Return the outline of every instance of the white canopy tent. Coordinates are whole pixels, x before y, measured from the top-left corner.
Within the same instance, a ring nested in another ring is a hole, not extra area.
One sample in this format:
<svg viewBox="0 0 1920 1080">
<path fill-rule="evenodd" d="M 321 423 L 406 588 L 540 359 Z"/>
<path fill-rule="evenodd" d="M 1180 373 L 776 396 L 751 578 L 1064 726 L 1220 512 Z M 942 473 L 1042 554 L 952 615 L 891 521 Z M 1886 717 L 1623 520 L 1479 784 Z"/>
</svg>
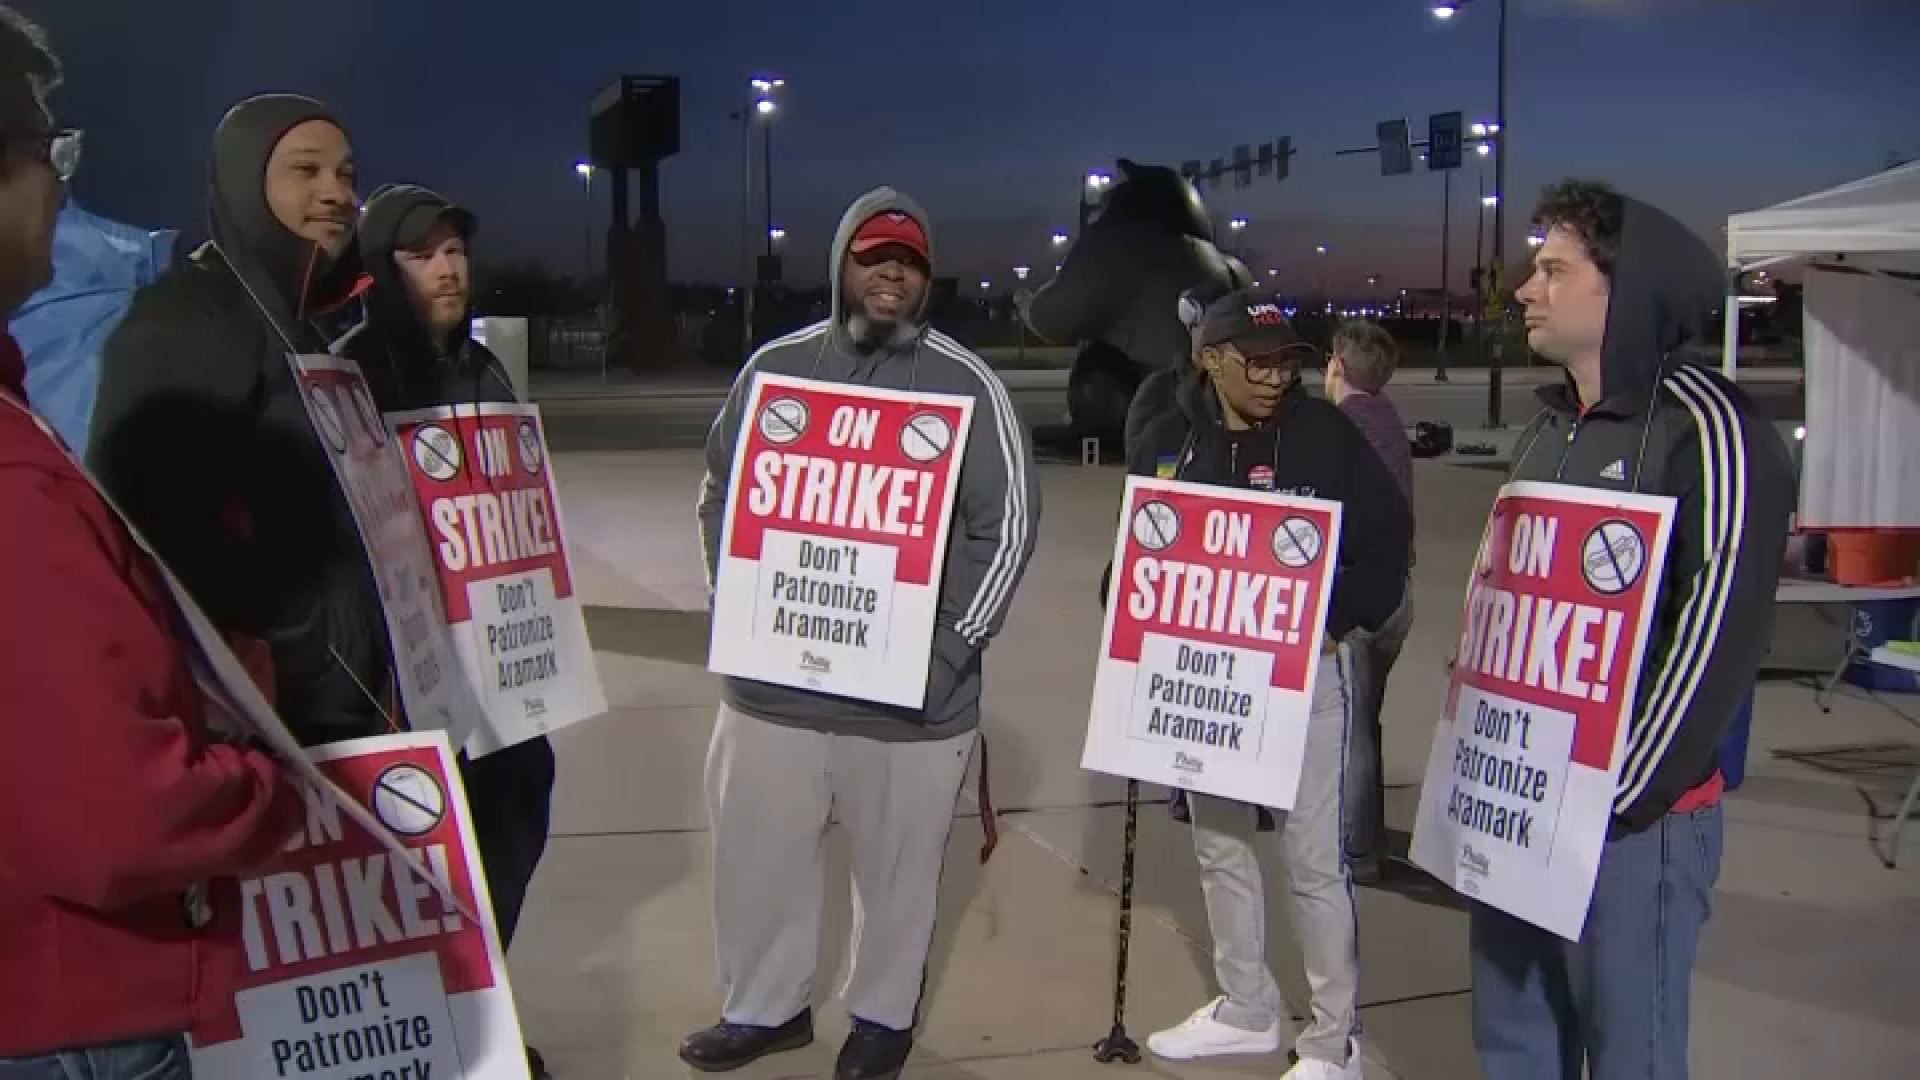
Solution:
<svg viewBox="0 0 1920 1080">
<path fill-rule="evenodd" d="M 1920 407 L 1920 161 L 1768 208 L 1731 216 L 1726 223 L 1730 293 L 1740 273 L 1792 259 L 1808 262 L 1803 301 L 1807 439 L 1803 451 L 1800 521 L 1804 528 L 1920 528 Z M 1731 378 L 1737 369 L 1737 295 L 1729 295 L 1722 367 Z"/>
<path fill-rule="evenodd" d="M 1920 162 L 1915 162 L 1829 189 L 1783 202 L 1773 207 L 1729 216 L 1726 229 L 1730 282 L 1739 274 L 1776 263 L 1803 258 L 1839 258 L 1857 268 L 1920 272 Z M 1723 365 L 1730 377 L 1737 368 L 1737 318 L 1726 319 Z M 1730 289 L 1728 312 L 1738 307 L 1737 294 Z"/>
</svg>

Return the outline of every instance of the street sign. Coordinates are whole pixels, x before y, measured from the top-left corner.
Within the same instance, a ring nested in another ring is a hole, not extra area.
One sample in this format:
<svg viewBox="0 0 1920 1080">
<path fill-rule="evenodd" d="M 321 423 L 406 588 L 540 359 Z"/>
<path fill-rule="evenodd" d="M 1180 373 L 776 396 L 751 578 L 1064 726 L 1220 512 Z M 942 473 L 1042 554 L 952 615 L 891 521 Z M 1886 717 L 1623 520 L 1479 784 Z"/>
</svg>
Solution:
<svg viewBox="0 0 1920 1080">
<path fill-rule="evenodd" d="M 1379 123 L 1377 129 L 1382 176 L 1403 175 L 1412 172 L 1412 157 L 1408 121 L 1403 118 Z"/>
<path fill-rule="evenodd" d="M 1457 169 L 1461 167 L 1463 152 L 1463 113 L 1459 111 L 1434 114 L 1429 118 L 1427 159 L 1429 170 L 1434 171 Z"/>
</svg>

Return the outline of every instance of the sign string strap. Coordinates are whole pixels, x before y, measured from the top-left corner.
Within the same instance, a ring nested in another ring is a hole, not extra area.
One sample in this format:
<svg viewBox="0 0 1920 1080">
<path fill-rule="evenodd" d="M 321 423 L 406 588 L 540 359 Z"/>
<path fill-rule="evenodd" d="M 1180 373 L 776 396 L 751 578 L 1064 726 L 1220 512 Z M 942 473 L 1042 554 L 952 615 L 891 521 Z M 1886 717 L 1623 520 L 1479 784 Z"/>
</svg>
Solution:
<svg viewBox="0 0 1920 1080">
<path fill-rule="evenodd" d="M 997 847 L 998 840 L 997 815 L 990 792 L 988 746 L 986 735 L 983 730 L 979 737 L 979 750 L 980 768 L 977 780 L 977 797 L 983 833 L 983 843 L 979 857 L 982 865 L 986 864 Z"/>
<path fill-rule="evenodd" d="M 389 670 L 389 680 L 394 697 L 395 707 L 389 710 L 386 703 L 365 684 L 333 643 L 329 642 L 329 653 L 386 723 L 389 733 L 398 733 L 408 729 L 397 717 L 399 700 L 397 674 Z M 305 398 L 305 391 L 300 389 L 298 366 L 292 359 L 300 350 L 274 313 L 264 302 L 244 272 L 215 245 L 211 245 L 233 272 L 261 316 L 267 321 L 289 352 L 289 366 L 294 369 L 296 388 Z M 336 473 L 336 483 L 340 482 Z"/>
</svg>

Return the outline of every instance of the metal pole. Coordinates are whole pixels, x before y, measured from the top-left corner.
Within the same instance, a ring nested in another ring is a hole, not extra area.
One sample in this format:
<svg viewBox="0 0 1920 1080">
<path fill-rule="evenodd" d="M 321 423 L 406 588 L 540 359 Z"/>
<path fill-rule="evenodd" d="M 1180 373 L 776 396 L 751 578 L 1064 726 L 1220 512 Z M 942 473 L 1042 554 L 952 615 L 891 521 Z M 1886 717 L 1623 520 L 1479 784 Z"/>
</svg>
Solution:
<svg viewBox="0 0 1920 1080">
<path fill-rule="evenodd" d="M 1485 177 L 1483 169 L 1478 177 L 1478 207 L 1476 221 L 1474 266 L 1476 271 L 1476 312 L 1484 311 L 1485 273 L 1484 259 L 1485 233 Z M 1480 321 L 1477 313 L 1474 321 Z"/>
<path fill-rule="evenodd" d="M 1446 365 L 1451 313 L 1450 302 L 1450 246 L 1451 177 L 1453 170 L 1443 170 L 1443 203 L 1441 253 L 1441 319 L 1438 340 L 1438 354 L 1436 381 L 1446 381 Z"/>
<path fill-rule="evenodd" d="M 740 224 L 741 231 L 740 240 L 742 304 L 742 354 L 740 362 L 743 367 L 753 351 L 753 333 L 755 278 L 753 271 L 751 236 L 753 216 L 751 205 L 753 171 L 752 166 L 751 122 L 752 108 L 750 104 L 739 112 L 742 126 L 742 206 Z"/>
<path fill-rule="evenodd" d="M 773 170 L 771 146 L 772 123 L 769 119 L 763 119 L 763 188 L 766 223 L 766 255 L 770 256 L 774 254 L 773 230 L 774 226 L 773 207 Z"/>
<path fill-rule="evenodd" d="M 1504 340 L 1506 336 L 1505 301 L 1505 234 L 1504 225 L 1508 193 L 1506 181 L 1510 133 L 1507 120 L 1508 18 L 1508 0 L 1499 0 L 1497 27 L 1497 97 L 1495 142 L 1495 204 L 1493 208 L 1492 273 L 1493 290 L 1489 305 L 1498 302 L 1501 316 L 1495 327 L 1489 363 L 1489 383 L 1487 426 L 1491 429 L 1502 428 L 1502 375 Z"/>
</svg>

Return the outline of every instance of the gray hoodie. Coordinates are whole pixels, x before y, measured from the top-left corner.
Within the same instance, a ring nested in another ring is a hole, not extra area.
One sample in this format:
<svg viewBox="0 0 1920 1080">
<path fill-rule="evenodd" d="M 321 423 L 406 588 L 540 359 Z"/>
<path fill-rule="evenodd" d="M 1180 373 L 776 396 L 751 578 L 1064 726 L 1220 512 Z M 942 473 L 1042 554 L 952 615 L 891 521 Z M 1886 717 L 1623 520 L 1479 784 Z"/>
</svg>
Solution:
<svg viewBox="0 0 1920 1080">
<path fill-rule="evenodd" d="M 928 216 L 914 201 L 884 186 L 859 197 L 842 218 L 832 246 L 830 268 L 832 306 L 830 318 L 768 343 L 748 359 L 709 433 L 698 513 L 710 588 L 715 575 L 727 492 L 742 411 L 756 373 L 762 372 L 889 389 L 967 395 L 976 401 L 949 537 L 924 707 L 911 709 L 738 678 L 724 679 L 723 699 L 737 710 L 772 723 L 887 741 L 938 740 L 971 731 L 979 724 L 982 649 L 1001 626 L 1034 547 L 1040 510 L 1028 433 L 999 377 L 970 350 L 925 324 L 925 303 L 886 344 L 865 355 L 856 350 L 846 324 L 859 315 L 843 310 L 841 269 L 854 232 L 872 216 L 893 209 L 914 217 L 933 240 Z"/>
</svg>

